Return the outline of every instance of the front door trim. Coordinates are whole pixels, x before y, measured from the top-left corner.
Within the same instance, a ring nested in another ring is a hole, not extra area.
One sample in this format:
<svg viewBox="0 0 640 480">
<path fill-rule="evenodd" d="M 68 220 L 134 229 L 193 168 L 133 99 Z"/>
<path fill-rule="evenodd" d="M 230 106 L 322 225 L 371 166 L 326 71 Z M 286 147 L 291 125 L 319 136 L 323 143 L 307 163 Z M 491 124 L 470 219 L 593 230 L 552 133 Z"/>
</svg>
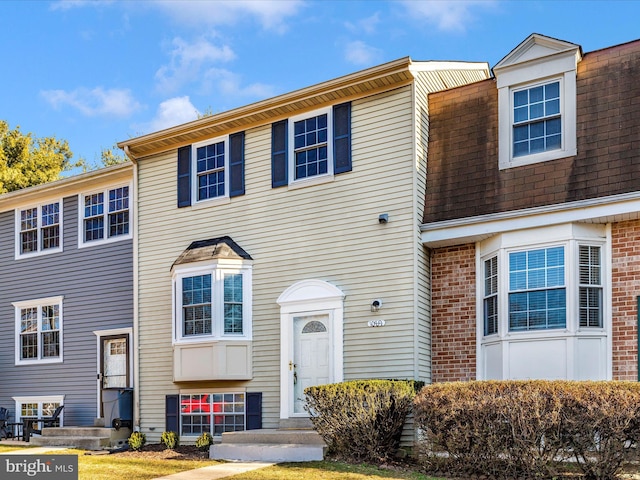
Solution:
<svg viewBox="0 0 640 480">
<path fill-rule="evenodd" d="M 303 416 L 299 414 L 293 414 L 293 372 L 289 367 L 289 362 L 293 362 L 294 354 L 294 345 L 293 322 L 294 317 L 321 314 L 328 314 L 330 325 L 330 350 L 332 357 L 330 370 L 331 382 L 343 382 L 343 329 L 344 301 L 345 295 L 339 288 L 325 281 L 316 279 L 299 281 L 286 289 L 276 301 L 280 305 L 281 327 L 281 366 L 280 387 L 280 419 Z"/>
</svg>

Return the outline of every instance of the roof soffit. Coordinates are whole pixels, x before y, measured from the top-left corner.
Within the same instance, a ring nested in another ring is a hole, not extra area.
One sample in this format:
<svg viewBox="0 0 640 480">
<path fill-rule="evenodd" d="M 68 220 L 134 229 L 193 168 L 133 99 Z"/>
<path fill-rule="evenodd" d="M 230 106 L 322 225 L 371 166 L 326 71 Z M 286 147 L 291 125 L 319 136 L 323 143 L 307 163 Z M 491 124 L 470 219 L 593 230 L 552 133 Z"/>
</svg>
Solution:
<svg viewBox="0 0 640 480">
<path fill-rule="evenodd" d="M 334 103 L 344 102 L 369 95 L 394 89 L 411 83 L 414 77 L 410 68 L 412 61 L 408 56 L 397 60 L 275 97 L 214 115 L 202 118 L 188 123 L 117 143 L 118 147 L 125 149 L 130 156 L 137 159 L 224 134 L 270 123 L 290 116 L 295 113 L 313 110 Z"/>
<path fill-rule="evenodd" d="M 0 212 L 11 210 L 16 208 L 39 203 L 53 199 L 63 198 L 107 187 L 107 186 L 130 183 L 133 178 L 133 166 L 130 161 L 120 164 L 85 173 L 63 178 L 59 180 L 22 189 L 0 195 Z"/>
</svg>

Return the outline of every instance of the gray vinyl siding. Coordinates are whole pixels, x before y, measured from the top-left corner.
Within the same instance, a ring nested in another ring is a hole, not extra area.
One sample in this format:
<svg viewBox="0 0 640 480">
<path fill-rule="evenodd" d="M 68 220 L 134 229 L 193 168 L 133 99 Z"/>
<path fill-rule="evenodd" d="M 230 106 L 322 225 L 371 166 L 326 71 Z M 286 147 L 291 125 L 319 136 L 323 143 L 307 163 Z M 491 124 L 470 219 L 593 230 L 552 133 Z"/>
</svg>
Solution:
<svg viewBox="0 0 640 480">
<path fill-rule="evenodd" d="M 98 370 L 97 338 L 92 331 L 120 328 L 131 328 L 133 324 L 133 299 L 132 243 L 130 239 L 78 249 L 78 196 L 74 195 L 63 199 L 63 252 L 15 260 L 15 214 L 13 210 L 0 213 L 0 283 L 0 321 L 5 335 L 0 337 L 0 371 L 3 377 L 0 386 L 0 405 L 8 408 L 14 414 L 15 405 L 14 396 L 64 395 L 64 425 L 93 425 L 97 412 L 97 385 L 96 374 Z M 38 299 L 63 295 L 62 317 L 63 363 L 15 366 L 15 309 L 12 302 Z"/>
</svg>

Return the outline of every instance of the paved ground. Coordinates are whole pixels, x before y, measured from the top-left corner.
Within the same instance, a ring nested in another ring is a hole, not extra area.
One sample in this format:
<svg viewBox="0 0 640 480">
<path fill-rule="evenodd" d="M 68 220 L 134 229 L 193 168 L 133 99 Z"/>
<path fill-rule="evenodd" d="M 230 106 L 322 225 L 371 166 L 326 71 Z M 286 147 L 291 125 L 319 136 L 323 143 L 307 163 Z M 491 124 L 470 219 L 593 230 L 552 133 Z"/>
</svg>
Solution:
<svg viewBox="0 0 640 480">
<path fill-rule="evenodd" d="M 273 463 L 255 462 L 229 462 L 221 464 L 204 467 L 197 469 L 185 471 L 157 478 L 153 480 L 216 480 L 228 477 L 249 471 L 273 465 Z M 65 447 L 35 447 L 31 448 L 20 448 L 15 451 L 4 452 L 3 454 L 9 455 L 14 454 L 22 455 L 27 454 L 32 454 L 36 455 L 57 450 L 65 450 Z M 12 440 L 4 440 L 0 442 L 4 446 L 10 446 L 23 447 L 31 445 L 27 442 Z"/>
<path fill-rule="evenodd" d="M 249 471 L 273 465 L 272 463 L 256 462 L 231 462 L 220 464 L 182 472 L 157 478 L 153 480 L 215 480 L 228 477 Z"/>
</svg>

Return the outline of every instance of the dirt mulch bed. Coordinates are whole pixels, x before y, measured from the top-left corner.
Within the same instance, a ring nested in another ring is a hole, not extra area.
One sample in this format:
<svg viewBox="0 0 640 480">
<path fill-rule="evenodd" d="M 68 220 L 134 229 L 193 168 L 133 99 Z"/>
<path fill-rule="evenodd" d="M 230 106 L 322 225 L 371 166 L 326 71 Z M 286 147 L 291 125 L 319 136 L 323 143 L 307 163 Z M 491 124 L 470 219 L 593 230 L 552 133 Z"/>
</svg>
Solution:
<svg viewBox="0 0 640 480">
<path fill-rule="evenodd" d="M 162 444 L 148 444 L 138 451 L 130 450 L 132 449 L 112 454 L 114 455 L 154 460 L 209 460 L 209 454 L 208 450 L 202 451 L 193 445 L 178 446 L 173 450 L 166 449 Z"/>
</svg>

